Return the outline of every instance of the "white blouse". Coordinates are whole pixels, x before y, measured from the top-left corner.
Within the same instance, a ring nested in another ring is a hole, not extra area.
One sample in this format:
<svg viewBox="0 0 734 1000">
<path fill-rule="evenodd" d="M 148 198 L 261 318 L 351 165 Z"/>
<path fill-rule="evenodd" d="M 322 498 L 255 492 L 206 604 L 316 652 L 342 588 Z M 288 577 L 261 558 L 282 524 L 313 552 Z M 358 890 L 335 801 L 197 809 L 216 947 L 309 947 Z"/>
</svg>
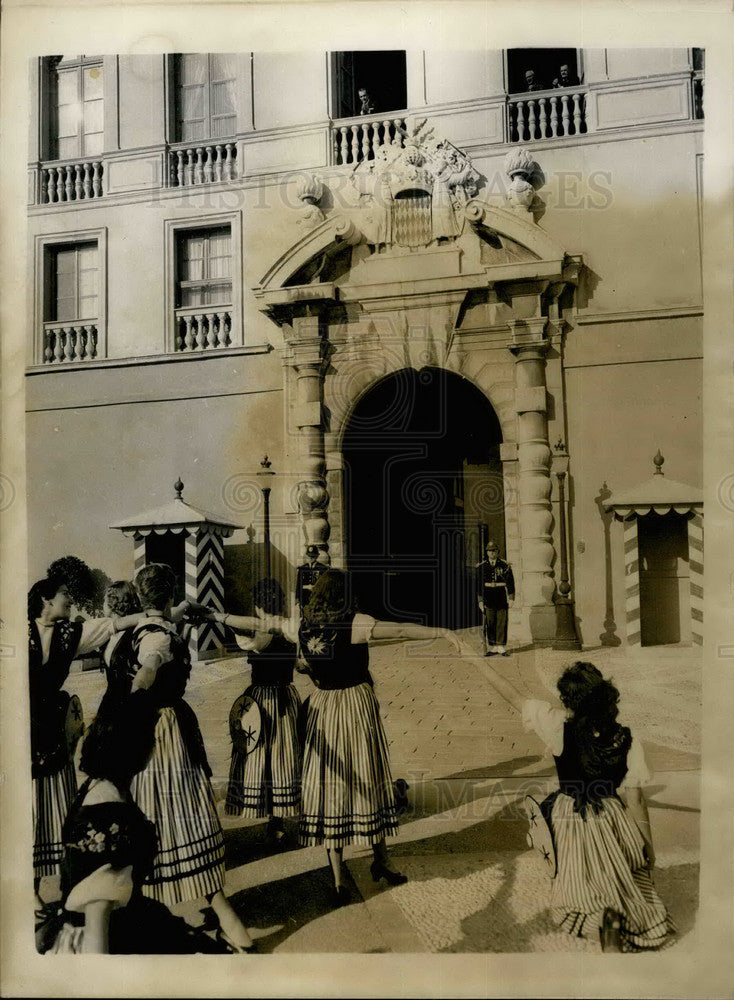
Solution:
<svg viewBox="0 0 734 1000">
<path fill-rule="evenodd" d="M 110 618 L 92 618 L 83 622 L 80 638 L 75 653 L 77 657 L 90 653 L 105 644 L 116 631 L 114 620 Z M 49 658 L 55 622 L 47 623 L 36 619 L 40 639 L 42 654 L 42 664 L 47 663 Z"/>
<path fill-rule="evenodd" d="M 560 756 L 563 749 L 563 731 L 568 715 L 565 710 L 540 699 L 528 699 L 523 702 L 522 718 L 525 729 L 534 731 L 554 756 Z M 632 740 L 627 759 L 628 771 L 620 787 L 641 787 L 650 783 L 651 776 L 646 763 L 641 741 L 632 734 Z"/>
</svg>

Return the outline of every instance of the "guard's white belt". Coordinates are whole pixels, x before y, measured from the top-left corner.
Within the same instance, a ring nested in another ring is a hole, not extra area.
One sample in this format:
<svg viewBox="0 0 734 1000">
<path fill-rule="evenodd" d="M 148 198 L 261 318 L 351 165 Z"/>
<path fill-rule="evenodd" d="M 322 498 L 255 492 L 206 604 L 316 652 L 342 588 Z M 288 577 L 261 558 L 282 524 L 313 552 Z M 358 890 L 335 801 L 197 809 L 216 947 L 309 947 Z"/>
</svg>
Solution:
<svg viewBox="0 0 734 1000">
<path fill-rule="evenodd" d="M 503 582 L 485 582 L 484 586 L 487 587 L 504 587 L 507 585 Z"/>
</svg>

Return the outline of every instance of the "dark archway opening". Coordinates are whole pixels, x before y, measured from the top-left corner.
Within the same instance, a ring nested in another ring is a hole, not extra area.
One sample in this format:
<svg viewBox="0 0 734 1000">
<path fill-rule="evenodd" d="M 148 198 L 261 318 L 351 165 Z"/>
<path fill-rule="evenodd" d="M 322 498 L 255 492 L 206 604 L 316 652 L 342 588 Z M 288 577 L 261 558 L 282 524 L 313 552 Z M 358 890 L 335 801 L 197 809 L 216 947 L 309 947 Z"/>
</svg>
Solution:
<svg viewBox="0 0 734 1000">
<path fill-rule="evenodd" d="M 360 609 L 381 619 L 408 620 L 447 627 L 465 627 L 478 622 L 478 611 L 474 591 L 474 567 L 481 557 L 481 540 L 491 534 L 505 550 L 503 477 L 500 456 L 501 429 L 495 411 L 478 389 L 460 376 L 434 367 L 420 370 L 404 369 L 380 381 L 359 400 L 350 418 L 343 442 L 347 566 L 352 570 Z"/>
</svg>

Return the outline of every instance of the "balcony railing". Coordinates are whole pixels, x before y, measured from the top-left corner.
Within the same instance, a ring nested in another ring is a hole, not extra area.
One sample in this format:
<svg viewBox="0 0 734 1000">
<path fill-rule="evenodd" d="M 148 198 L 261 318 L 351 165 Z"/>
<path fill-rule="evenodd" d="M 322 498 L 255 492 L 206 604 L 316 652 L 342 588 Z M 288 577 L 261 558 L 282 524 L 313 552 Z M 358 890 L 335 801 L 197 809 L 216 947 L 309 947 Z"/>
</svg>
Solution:
<svg viewBox="0 0 734 1000">
<path fill-rule="evenodd" d="M 206 144 L 188 144 L 175 147 L 169 149 L 169 186 L 176 187 L 230 181 L 238 177 L 237 141 L 231 140 Z"/>
<path fill-rule="evenodd" d="M 218 307 L 214 309 L 204 307 L 176 308 L 175 315 L 175 351 L 189 353 L 232 346 L 232 314 L 231 307 Z"/>
<path fill-rule="evenodd" d="M 41 168 L 40 187 L 41 202 L 46 204 L 86 200 L 101 197 L 103 193 L 103 163 L 99 160 L 83 160 L 85 161 L 45 163 Z"/>
<path fill-rule="evenodd" d="M 537 91 L 530 94 L 512 95 L 508 98 L 508 137 L 510 142 L 522 142 L 579 135 L 587 132 L 586 111 L 586 90 L 573 88 L 568 90 L 557 90 Z"/>
<path fill-rule="evenodd" d="M 99 331 L 96 320 L 84 320 L 71 323 L 48 322 L 43 324 L 43 340 L 42 363 L 47 364 L 94 360 L 98 354 Z"/>
<path fill-rule="evenodd" d="M 404 142 L 405 114 L 398 117 L 389 117 L 382 115 L 344 119 L 334 123 L 331 127 L 333 164 L 338 165 L 349 165 L 374 158 L 376 150 L 380 147 L 388 145 L 402 147 Z"/>
</svg>

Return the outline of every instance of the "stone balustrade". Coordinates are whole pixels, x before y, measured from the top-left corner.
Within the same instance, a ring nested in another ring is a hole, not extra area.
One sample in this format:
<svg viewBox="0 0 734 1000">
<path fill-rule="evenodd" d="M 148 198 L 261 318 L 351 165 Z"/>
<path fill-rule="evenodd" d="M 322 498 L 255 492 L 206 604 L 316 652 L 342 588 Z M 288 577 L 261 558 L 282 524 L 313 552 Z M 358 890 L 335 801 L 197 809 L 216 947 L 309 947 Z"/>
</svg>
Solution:
<svg viewBox="0 0 734 1000">
<path fill-rule="evenodd" d="M 43 364 L 50 364 L 67 362 L 90 361 L 96 359 L 98 355 L 99 331 L 96 321 L 88 320 L 69 323 L 48 322 L 43 325 Z"/>
<path fill-rule="evenodd" d="M 587 133 L 586 110 L 586 94 L 583 89 L 563 90 L 553 89 L 508 97 L 508 137 L 510 142 L 524 142 L 543 139 L 563 138 Z"/>
<path fill-rule="evenodd" d="M 405 117 L 388 117 L 376 115 L 368 117 L 362 116 L 349 119 L 344 119 L 332 125 L 332 153 L 334 165 L 349 165 L 374 158 L 376 150 L 381 146 L 392 145 L 400 147 L 404 146 L 404 135 L 401 129 L 405 129 Z"/>
<path fill-rule="evenodd" d="M 198 145 L 187 145 L 177 146 L 169 149 L 169 182 L 171 187 L 178 187 L 230 181 L 238 177 L 237 145 L 235 141 L 227 141 Z"/>
<path fill-rule="evenodd" d="M 97 159 L 77 162 L 64 162 L 45 164 L 41 167 L 40 186 L 41 203 L 49 204 L 78 201 L 98 198 L 103 195 L 103 163 Z"/>
<path fill-rule="evenodd" d="M 188 353 L 232 346 L 232 315 L 231 308 L 208 309 L 204 307 L 178 308 L 175 313 L 175 351 Z"/>
</svg>

